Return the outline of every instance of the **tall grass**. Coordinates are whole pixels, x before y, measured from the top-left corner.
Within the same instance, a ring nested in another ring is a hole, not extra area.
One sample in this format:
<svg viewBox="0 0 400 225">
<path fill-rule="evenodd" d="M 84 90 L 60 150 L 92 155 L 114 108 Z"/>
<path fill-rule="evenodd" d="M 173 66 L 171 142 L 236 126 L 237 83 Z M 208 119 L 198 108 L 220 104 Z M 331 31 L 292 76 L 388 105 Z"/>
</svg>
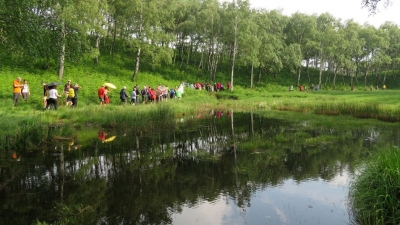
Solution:
<svg viewBox="0 0 400 225">
<path fill-rule="evenodd" d="M 383 150 L 372 157 L 359 174 L 355 177 L 354 181 L 351 185 L 349 194 L 352 208 L 354 215 L 354 219 L 360 224 L 400 224 L 400 171 L 399 167 L 400 163 L 400 151 L 396 148 L 388 150 Z"/>
<path fill-rule="evenodd" d="M 337 101 L 336 99 L 330 100 L 325 98 L 325 100 L 312 100 L 308 98 L 299 101 L 295 101 L 291 100 L 287 101 L 287 97 L 280 95 L 274 95 L 273 98 L 284 98 L 280 101 L 274 101 L 269 103 L 272 109 L 291 111 L 304 112 L 313 112 L 317 114 L 332 115 L 339 115 L 352 116 L 358 118 L 367 118 L 376 119 L 387 122 L 395 122 L 400 121 L 400 108 L 398 105 L 386 104 L 381 104 L 376 102 L 368 103 L 361 101 Z M 261 105 L 265 108 L 266 104 Z"/>
<path fill-rule="evenodd" d="M 155 106 L 156 107 L 151 107 L 154 105 L 147 105 L 140 108 L 135 106 L 133 107 L 128 105 L 121 109 L 117 110 L 111 109 L 108 113 L 104 113 L 104 116 L 100 117 L 98 122 L 102 124 L 102 126 L 116 128 L 129 129 L 133 129 L 139 131 L 154 130 L 167 129 L 175 124 L 175 120 L 174 113 L 168 105 L 160 103 Z"/>
<path fill-rule="evenodd" d="M 11 144 L 17 148 L 24 149 L 30 149 L 38 147 L 42 143 L 53 140 L 69 140 L 75 138 L 78 130 L 83 127 L 98 127 L 116 129 L 121 131 L 126 130 L 132 130 L 143 133 L 150 132 L 161 132 L 166 130 L 175 128 L 175 112 L 170 105 L 162 103 L 157 104 L 151 104 L 140 106 L 142 107 L 128 105 L 124 106 L 115 106 L 111 105 L 105 106 L 92 105 L 91 107 L 75 108 L 74 109 L 65 107 L 55 111 L 46 111 L 41 114 L 42 118 L 38 117 L 34 117 L 26 118 L 20 121 L 13 132 L 14 136 L 13 140 Z"/>
<path fill-rule="evenodd" d="M 63 124 L 56 123 L 46 123 L 42 121 L 32 120 L 25 120 L 19 123 L 17 132 L 16 133 L 15 138 L 12 139 L 14 143 L 10 143 L 16 148 L 25 149 L 33 149 L 37 147 L 45 142 L 50 142 L 56 139 L 69 139 L 76 135 L 76 131 L 75 131 L 74 127 Z"/>
<path fill-rule="evenodd" d="M 396 108 L 388 106 L 384 106 L 379 104 L 373 103 L 372 104 L 368 103 L 358 103 L 350 102 L 352 103 L 346 102 L 336 103 L 328 102 L 330 103 L 322 102 L 317 104 L 316 104 L 314 109 L 315 113 L 319 114 L 342 115 L 350 115 L 357 118 L 372 118 L 388 122 L 393 122 L 400 121 L 400 108 Z"/>
</svg>

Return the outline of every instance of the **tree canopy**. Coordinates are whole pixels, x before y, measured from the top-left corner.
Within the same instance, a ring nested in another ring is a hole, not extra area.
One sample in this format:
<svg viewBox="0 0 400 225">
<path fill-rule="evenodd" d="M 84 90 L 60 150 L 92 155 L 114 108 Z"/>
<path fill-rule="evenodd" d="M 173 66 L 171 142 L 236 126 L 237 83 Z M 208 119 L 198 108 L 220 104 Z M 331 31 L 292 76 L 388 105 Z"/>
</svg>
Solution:
<svg viewBox="0 0 400 225">
<path fill-rule="evenodd" d="M 217 0 L 90 0 L 86 1 L 74 0 L 18 0 L 12 1 L 0 0 L 0 46 L 3 50 L 2 57 L 9 57 L 13 62 L 30 66 L 39 66 L 45 69 L 57 67 L 59 80 L 63 78 L 64 63 L 75 63 L 81 60 L 93 59 L 95 65 L 101 64 L 101 55 L 107 54 L 113 56 L 119 54 L 132 70 L 131 80 L 135 80 L 142 68 L 153 70 L 159 67 L 173 64 L 183 70 L 190 68 L 197 68 L 200 79 L 214 82 L 217 73 L 222 73 L 233 84 L 234 78 L 248 81 L 252 87 L 255 68 L 258 73 L 258 81 L 264 76 L 275 76 L 283 70 L 291 72 L 298 84 L 310 75 L 301 74 L 302 68 L 317 68 L 320 72 L 319 86 L 330 81 L 335 87 L 337 75 L 351 77 L 352 82 L 358 83 L 363 76 L 365 86 L 373 77 L 376 84 L 385 82 L 387 71 L 394 73 L 400 61 L 400 49 L 399 28 L 397 24 L 389 22 L 377 28 L 367 24 L 361 25 L 351 21 L 342 21 L 327 13 L 319 15 L 307 15 L 299 12 L 288 17 L 278 10 L 252 9 L 248 0 L 238 0 L 222 3 Z M 389 0 L 363 0 L 361 4 L 375 11 L 379 2 L 384 1 L 389 5 Z"/>
</svg>

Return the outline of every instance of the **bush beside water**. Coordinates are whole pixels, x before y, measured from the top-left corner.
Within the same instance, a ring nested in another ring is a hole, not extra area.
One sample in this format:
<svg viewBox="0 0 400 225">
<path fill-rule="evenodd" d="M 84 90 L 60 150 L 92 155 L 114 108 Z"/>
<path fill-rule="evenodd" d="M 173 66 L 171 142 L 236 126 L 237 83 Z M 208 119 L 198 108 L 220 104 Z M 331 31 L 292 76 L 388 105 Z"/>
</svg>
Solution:
<svg viewBox="0 0 400 225">
<path fill-rule="evenodd" d="M 370 160 L 355 178 L 350 188 L 350 201 L 354 216 L 354 220 L 359 224 L 400 224 L 400 171 L 399 167 L 400 163 L 400 151 L 396 148 L 388 150 L 383 150 L 373 156 Z"/>
</svg>

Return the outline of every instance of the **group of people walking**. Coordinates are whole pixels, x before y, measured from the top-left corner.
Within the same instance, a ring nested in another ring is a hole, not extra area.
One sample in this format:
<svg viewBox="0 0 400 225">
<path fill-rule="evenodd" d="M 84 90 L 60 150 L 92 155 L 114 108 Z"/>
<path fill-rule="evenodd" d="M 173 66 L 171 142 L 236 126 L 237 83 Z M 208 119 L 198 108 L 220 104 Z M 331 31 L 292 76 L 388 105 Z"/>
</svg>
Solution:
<svg viewBox="0 0 400 225">
<path fill-rule="evenodd" d="M 42 81 L 43 91 L 43 105 L 44 109 L 48 109 L 52 108 L 57 109 L 58 107 L 58 98 L 63 96 L 58 93 L 57 88 L 59 84 L 58 82 L 54 82 L 47 84 Z M 28 97 L 31 93 L 29 88 L 28 81 L 25 79 L 21 85 L 21 77 L 17 77 L 13 82 L 13 106 L 17 106 L 22 95 L 23 101 L 28 101 Z M 78 92 L 81 88 L 76 82 L 73 86 L 70 79 L 64 86 L 63 92 L 64 92 L 66 99 L 66 106 L 76 107 L 78 102 Z"/>
<path fill-rule="evenodd" d="M 217 82 L 213 84 L 203 82 L 201 83 L 197 82 L 194 84 L 189 84 L 185 85 L 187 86 L 194 89 L 199 90 L 205 90 L 211 92 L 216 92 L 225 90 L 225 89 L 224 85 L 220 82 Z M 231 84 L 229 81 L 227 84 L 227 89 L 230 90 L 232 85 Z"/>
<path fill-rule="evenodd" d="M 58 109 L 58 98 L 63 96 L 58 93 L 57 88 L 59 84 L 58 82 L 54 82 L 47 84 L 42 81 L 43 91 L 43 105 L 44 109 L 52 109 L 50 108 Z M 28 81 L 25 79 L 21 85 L 21 77 L 17 77 L 17 79 L 13 81 L 13 102 L 14 106 L 17 106 L 22 95 L 23 100 L 28 101 L 28 97 L 31 93 L 29 88 Z M 78 92 L 81 88 L 76 82 L 73 86 L 70 79 L 64 86 L 63 92 L 64 92 L 66 99 L 66 106 L 76 107 L 78 102 Z"/>
<path fill-rule="evenodd" d="M 141 90 L 138 84 L 135 85 L 129 95 L 128 94 L 127 87 L 125 86 L 120 90 L 119 94 L 120 100 L 123 105 L 127 103 L 130 98 L 130 105 L 135 105 L 139 103 L 153 103 L 157 101 L 165 101 L 169 98 L 172 99 L 176 98 L 181 99 L 184 92 L 184 85 L 183 83 L 178 87 L 177 85 L 175 88 L 169 89 L 169 87 L 162 85 L 160 85 L 155 88 L 149 87 L 151 86 L 145 85 Z M 107 83 L 101 86 L 97 91 L 99 100 L 101 105 L 106 105 L 110 103 L 110 98 L 109 94 L 111 93 L 110 88 L 115 90 L 115 87 L 110 85 Z"/>
<path fill-rule="evenodd" d="M 147 85 L 140 89 L 138 84 L 135 85 L 132 90 L 128 93 L 126 85 L 121 89 L 119 93 L 121 104 L 125 104 L 129 101 L 131 105 L 135 105 L 139 103 L 153 103 L 159 101 L 165 101 L 168 99 L 181 99 L 183 95 L 185 86 L 201 90 L 202 89 L 209 91 L 217 91 L 224 90 L 224 86 L 219 82 L 213 85 L 204 83 L 189 84 L 181 83 L 180 85 L 170 89 L 169 87 L 162 85 L 153 88 Z M 57 109 L 59 105 L 58 99 L 64 95 L 66 100 L 64 105 L 72 107 L 76 107 L 78 103 L 78 93 L 81 88 L 77 83 L 73 84 L 71 80 L 68 80 L 63 89 L 63 94 L 58 92 L 57 87 L 62 83 L 58 82 L 54 82 L 48 83 L 42 82 L 43 90 L 43 105 L 44 109 Z M 14 106 L 18 105 L 20 97 L 27 101 L 30 95 L 30 91 L 27 79 L 21 84 L 21 77 L 18 77 L 13 83 L 13 102 Z M 105 82 L 97 91 L 100 102 L 100 105 L 106 105 L 110 103 L 110 97 L 111 89 L 115 89 L 115 86 Z M 228 88 L 230 88 L 230 83 L 228 83 Z"/>
<path fill-rule="evenodd" d="M 43 101 L 44 109 L 52 109 L 50 108 L 57 109 L 58 107 L 58 98 L 63 96 L 58 93 L 57 86 L 59 84 L 52 82 L 54 83 L 45 84 L 47 83 L 42 82 L 43 90 Z M 75 107 L 77 106 L 78 102 L 78 92 L 81 88 L 77 83 L 73 84 L 72 84 L 71 80 L 68 80 L 63 89 L 64 95 L 66 99 L 66 106 Z"/>
</svg>

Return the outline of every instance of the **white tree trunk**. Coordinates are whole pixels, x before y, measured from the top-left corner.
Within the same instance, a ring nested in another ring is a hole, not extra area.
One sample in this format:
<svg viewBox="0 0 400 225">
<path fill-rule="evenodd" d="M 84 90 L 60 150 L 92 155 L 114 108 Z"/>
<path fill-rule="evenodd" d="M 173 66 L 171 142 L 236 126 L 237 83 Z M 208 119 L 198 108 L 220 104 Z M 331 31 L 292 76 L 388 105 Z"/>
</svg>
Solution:
<svg viewBox="0 0 400 225">
<path fill-rule="evenodd" d="M 237 34 L 238 22 L 238 18 L 236 14 L 234 24 L 234 40 L 233 51 L 232 60 L 231 77 L 231 91 L 233 91 L 234 81 L 234 69 L 236 56 L 237 50 L 238 47 L 236 46 L 238 45 L 237 40 Z"/>
<path fill-rule="evenodd" d="M 253 70 L 254 72 L 254 67 L 252 63 L 251 68 L 251 82 L 250 80 L 251 84 L 250 82 L 250 88 L 253 88 L 253 83 L 254 75 Z"/>
<path fill-rule="evenodd" d="M 65 60 L 65 26 L 64 21 L 62 21 L 61 28 L 61 44 L 60 57 L 59 61 L 58 78 L 61 80 L 63 77 L 64 68 Z"/>
</svg>

